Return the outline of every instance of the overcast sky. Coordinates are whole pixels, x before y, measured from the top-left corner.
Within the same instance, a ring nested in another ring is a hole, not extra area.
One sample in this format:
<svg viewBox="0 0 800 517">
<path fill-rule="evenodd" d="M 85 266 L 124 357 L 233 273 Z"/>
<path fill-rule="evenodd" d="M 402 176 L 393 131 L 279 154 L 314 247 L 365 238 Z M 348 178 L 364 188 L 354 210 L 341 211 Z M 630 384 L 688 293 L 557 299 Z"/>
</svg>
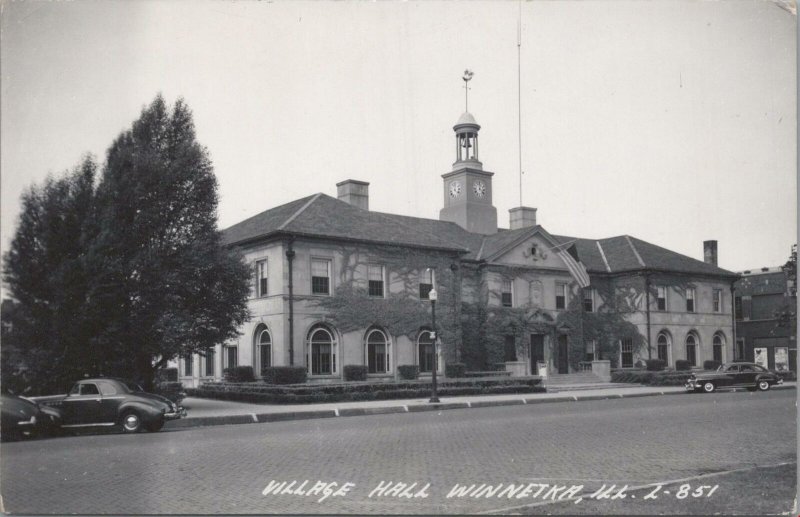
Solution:
<svg viewBox="0 0 800 517">
<path fill-rule="evenodd" d="M 494 200 L 501 226 L 508 226 L 508 209 L 519 205 L 517 90 L 517 2 L 101 2 L 2 2 L 2 176 L 2 247 L 6 249 L 16 225 L 20 194 L 27 185 L 74 166 L 87 151 L 103 160 L 109 144 L 160 91 L 170 103 L 182 95 L 194 112 L 198 138 L 209 149 L 220 185 L 219 222 L 223 228 L 269 208 L 319 191 L 336 196 L 335 183 L 348 177 L 370 182 L 370 209 L 436 219 L 443 204 L 442 180 L 455 158 L 452 126 L 464 110 L 463 69 L 473 69 L 469 108 L 481 125 L 479 154 L 486 170 L 494 171 Z M 721 267 L 735 270 L 783 264 L 796 237 L 796 19 L 788 10 L 768 1 L 664 1 L 522 2 L 522 204 L 538 208 L 538 220 L 550 233 L 598 238 L 629 234 L 702 260 L 702 240 L 718 239 Z"/>
</svg>

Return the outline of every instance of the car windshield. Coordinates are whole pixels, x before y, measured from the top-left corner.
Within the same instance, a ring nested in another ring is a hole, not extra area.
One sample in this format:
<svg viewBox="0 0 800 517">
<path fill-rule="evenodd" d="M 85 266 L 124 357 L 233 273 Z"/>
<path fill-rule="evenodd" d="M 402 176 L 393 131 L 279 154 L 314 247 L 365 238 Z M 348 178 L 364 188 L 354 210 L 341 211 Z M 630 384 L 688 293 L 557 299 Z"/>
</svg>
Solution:
<svg viewBox="0 0 800 517">
<path fill-rule="evenodd" d="M 729 367 L 730 366 L 724 365 L 720 365 L 716 370 L 717 372 L 721 372 L 726 371 Z"/>
</svg>

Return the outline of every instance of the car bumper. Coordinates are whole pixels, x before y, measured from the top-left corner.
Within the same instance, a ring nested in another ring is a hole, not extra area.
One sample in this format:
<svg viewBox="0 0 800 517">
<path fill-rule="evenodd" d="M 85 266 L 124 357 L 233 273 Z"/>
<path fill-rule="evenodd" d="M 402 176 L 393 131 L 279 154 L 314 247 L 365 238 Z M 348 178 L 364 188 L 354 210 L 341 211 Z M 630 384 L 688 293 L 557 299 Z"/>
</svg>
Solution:
<svg viewBox="0 0 800 517">
<path fill-rule="evenodd" d="M 165 420 L 173 420 L 187 417 L 187 412 L 185 408 L 179 407 L 176 411 L 172 412 L 168 412 L 164 414 Z"/>
<path fill-rule="evenodd" d="M 685 387 L 686 391 L 695 391 L 702 388 L 702 384 L 698 381 L 688 381 L 685 383 Z"/>
</svg>

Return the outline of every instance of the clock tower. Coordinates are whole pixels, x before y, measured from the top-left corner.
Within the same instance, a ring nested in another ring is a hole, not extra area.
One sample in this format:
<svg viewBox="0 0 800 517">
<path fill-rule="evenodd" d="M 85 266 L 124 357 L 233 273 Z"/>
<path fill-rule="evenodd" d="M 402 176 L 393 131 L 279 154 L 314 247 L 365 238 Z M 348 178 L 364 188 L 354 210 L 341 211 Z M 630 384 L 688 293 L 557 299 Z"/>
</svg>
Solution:
<svg viewBox="0 0 800 517">
<path fill-rule="evenodd" d="M 456 158 L 452 171 L 442 175 L 444 191 L 444 206 L 440 211 L 440 220 L 454 222 L 468 231 L 483 234 L 493 234 L 497 232 L 497 210 L 492 204 L 492 172 L 484 171 L 478 155 L 478 134 L 480 126 L 469 112 L 464 112 L 453 128 L 456 139 Z"/>
</svg>

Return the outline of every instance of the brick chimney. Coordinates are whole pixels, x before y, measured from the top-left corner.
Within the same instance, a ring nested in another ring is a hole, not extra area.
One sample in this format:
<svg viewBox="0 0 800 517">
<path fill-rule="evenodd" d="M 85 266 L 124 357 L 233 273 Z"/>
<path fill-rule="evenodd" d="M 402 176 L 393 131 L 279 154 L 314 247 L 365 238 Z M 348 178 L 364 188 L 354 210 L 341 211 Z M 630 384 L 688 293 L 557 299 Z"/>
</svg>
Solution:
<svg viewBox="0 0 800 517">
<path fill-rule="evenodd" d="M 346 202 L 352 205 L 365 210 L 369 210 L 369 196 L 368 189 L 369 183 L 362 181 L 350 179 L 337 183 L 337 193 L 338 199 Z"/>
<path fill-rule="evenodd" d="M 536 226 L 536 208 L 526 207 L 517 207 L 509 210 L 510 218 L 510 230 L 514 230 L 522 228 Z"/>
<path fill-rule="evenodd" d="M 718 257 L 717 244 L 718 244 L 716 240 L 708 240 L 703 242 L 704 254 L 704 262 L 717 266 L 718 264 Z"/>
</svg>

